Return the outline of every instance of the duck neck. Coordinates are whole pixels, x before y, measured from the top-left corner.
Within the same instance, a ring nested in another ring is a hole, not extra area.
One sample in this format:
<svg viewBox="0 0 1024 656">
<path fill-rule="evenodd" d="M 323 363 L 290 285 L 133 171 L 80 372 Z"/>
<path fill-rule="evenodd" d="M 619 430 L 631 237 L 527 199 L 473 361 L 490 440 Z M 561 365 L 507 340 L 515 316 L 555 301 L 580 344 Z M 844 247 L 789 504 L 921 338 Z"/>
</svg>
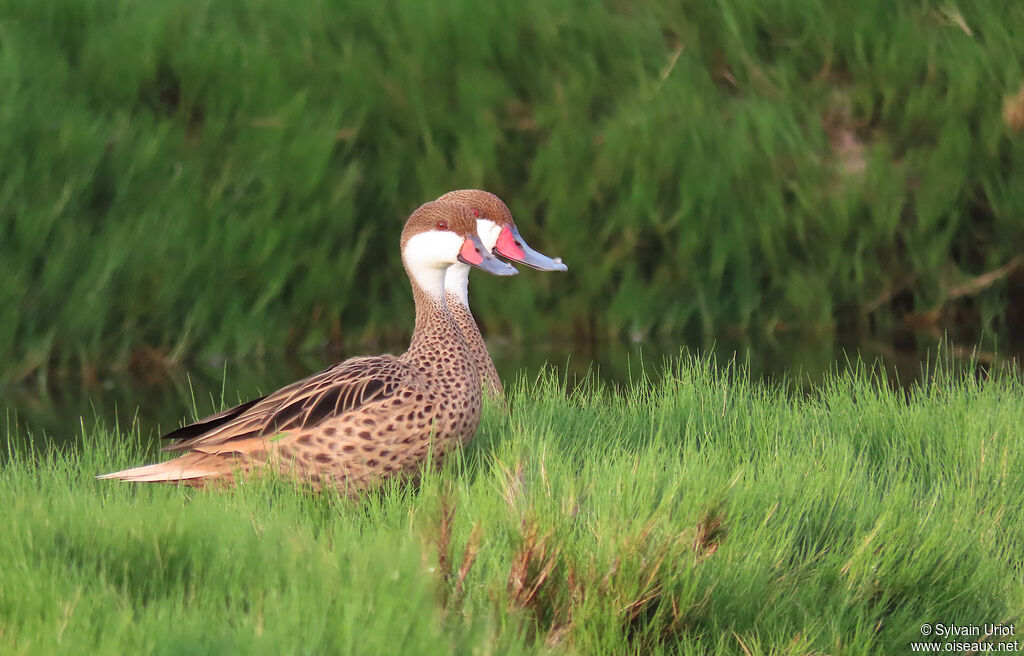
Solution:
<svg viewBox="0 0 1024 656">
<path fill-rule="evenodd" d="M 468 295 L 468 285 L 469 265 L 457 264 L 449 267 L 445 280 L 445 298 L 447 306 L 465 341 L 468 352 L 485 392 L 496 399 L 504 399 L 503 387 L 478 326 L 469 308 Z"/>
<path fill-rule="evenodd" d="M 480 384 L 478 375 L 459 327 L 447 306 L 444 293 L 444 268 L 436 272 L 422 273 L 411 277 L 416 313 L 415 325 L 410 345 L 402 359 L 412 362 L 421 370 L 428 370 L 437 375 L 465 381 L 467 385 L 478 388 Z"/>
</svg>

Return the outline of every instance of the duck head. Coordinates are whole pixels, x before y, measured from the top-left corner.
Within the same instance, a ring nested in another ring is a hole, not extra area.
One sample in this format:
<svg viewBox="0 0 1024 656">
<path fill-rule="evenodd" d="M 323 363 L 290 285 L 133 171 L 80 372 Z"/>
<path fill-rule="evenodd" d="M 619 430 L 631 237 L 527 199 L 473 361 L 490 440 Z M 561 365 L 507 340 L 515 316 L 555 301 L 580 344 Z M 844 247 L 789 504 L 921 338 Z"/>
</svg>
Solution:
<svg viewBox="0 0 1024 656">
<path fill-rule="evenodd" d="M 477 223 L 477 231 L 484 246 L 508 260 L 524 264 L 532 268 L 543 271 L 567 271 L 567 266 L 558 258 L 551 258 L 531 248 L 522 237 L 506 204 L 497 195 L 481 190 L 468 189 L 452 191 L 442 196 L 437 201 L 454 201 L 462 203 L 471 208 Z"/>
<path fill-rule="evenodd" d="M 472 209 L 464 204 L 448 201 L 432 201 L 420 206 L 407 220 L 401 236 L 401 248 L 403 264 L 410 275 L 424 291 L 442 293 L 444 282 L 444 275 L 447 268 L 459 262 L 473 266 L 494 275 L 509 276 L 518 273 L 514 267 L 497 259 L 483 243 L 477 232 L 477 221 Z"/>
</svg>

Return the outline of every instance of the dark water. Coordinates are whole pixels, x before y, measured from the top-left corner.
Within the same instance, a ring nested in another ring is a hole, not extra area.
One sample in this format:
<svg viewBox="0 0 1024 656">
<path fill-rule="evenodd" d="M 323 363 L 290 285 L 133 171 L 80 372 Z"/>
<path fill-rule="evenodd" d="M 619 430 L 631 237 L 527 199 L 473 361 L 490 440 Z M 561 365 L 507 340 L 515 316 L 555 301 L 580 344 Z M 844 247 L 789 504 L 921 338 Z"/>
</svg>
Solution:
<svg viewBox="0 0 1024 656">
<path fill-rule="evenodd" d="M 300 358 L 270 357 L 259 360 L 234 360 L 219 364 L 196 364 L 155 374 L 121 373 L 85 385 L 79 378 L 0 388 L 0 413 L 5 413 L 7 427 L 23 438 L 30 433 L 34 440 L 44 435 L 59 443 L 71 441 L 96 424 L 128 428 L 136 424 L 143 436 L 156 437 L 179 426 L 184 421 L 216 411 L 224 404 L 231 405 L 273 390 L 334 363 L 324 356 L 309 355 Z M 918 378 L 925 362 L 940 356 L 956 365 L 985 367 L 1013 360 L 1012 355 L 999 355 L 947 343 L 940 348 L 938 340 L 919 342 L 902 349 L 879 342 L 844 342 L 828 339 L 796 338 L 758 342 L 725 339 L 702 344 L 605 342 L 596 344 L 538 343 L 512 345 L 498 341 L 489 344 L 499 373 L 507 386 L 522 376 L 531 381 L 545 365 L 565 377 L 570 386 L 590 374 L 612 383 L 625 384 L 643 371 L 656 380 L 666 358 L 676 357 L 682 352 L 698 355 L 712 354 L 721 367 L 734 360 L 749 367 L 752 377 L 772 381 L 784 376 L 810 388 L 830 371 L 844 370 L 859 359 L 882 367 L 893 384 L 909 384 Z M 368 349 L 367 352 L 401 352 L 402 346 Z"/>
</svg>

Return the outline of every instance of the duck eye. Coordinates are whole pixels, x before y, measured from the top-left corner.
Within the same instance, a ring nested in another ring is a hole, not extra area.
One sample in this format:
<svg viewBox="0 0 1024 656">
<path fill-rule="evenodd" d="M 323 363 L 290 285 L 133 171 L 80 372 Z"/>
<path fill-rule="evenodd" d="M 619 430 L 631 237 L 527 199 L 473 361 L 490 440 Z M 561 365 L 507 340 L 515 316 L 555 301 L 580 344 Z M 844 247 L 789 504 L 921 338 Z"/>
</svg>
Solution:
<svg viewBox="0 0 1024 656">
<path fill-rule="evenodd" d="M 441 220 L 437 222 L 436 226 L 438 230 L 448 230 L 448 225 L 446 221 Z"/>
<path fill-rule="evenodd" d="M 479 217 L 480 215 L 479 211 L 476 209 L 471 210 L 473 211 L 474 217 Z"/>
</svg>

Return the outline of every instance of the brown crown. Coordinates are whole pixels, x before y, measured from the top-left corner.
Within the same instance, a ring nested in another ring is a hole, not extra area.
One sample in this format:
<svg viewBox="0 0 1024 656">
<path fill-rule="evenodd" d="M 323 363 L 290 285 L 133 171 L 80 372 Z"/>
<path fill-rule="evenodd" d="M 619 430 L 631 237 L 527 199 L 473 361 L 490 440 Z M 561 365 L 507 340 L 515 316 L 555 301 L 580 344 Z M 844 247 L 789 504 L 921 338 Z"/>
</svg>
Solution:
<svg viewBox="0 0 1024 656">
<path fill-rule="evenodd" d="M 411 214 L 404 227 L 401 237 L 401 245 L 403 249 L 408 239 L 417 234 L 433 230 L 448 230 L 463 237 L 476 234 L 476 218 L 471 208 L 464 204 L 456 202 L 438 200 L 425 203 Z"/>
<path fill-rule="evenodd" d="M 463 189 L 449 192 L 439 197 L 437 201 L 456 201 L 467 205 L 479 211 L 481 218 L 489 219 L 499 225 L 515 225 L 509 208 L 499 197 L 487 191 L 475 189 Z"/>
</svg>

